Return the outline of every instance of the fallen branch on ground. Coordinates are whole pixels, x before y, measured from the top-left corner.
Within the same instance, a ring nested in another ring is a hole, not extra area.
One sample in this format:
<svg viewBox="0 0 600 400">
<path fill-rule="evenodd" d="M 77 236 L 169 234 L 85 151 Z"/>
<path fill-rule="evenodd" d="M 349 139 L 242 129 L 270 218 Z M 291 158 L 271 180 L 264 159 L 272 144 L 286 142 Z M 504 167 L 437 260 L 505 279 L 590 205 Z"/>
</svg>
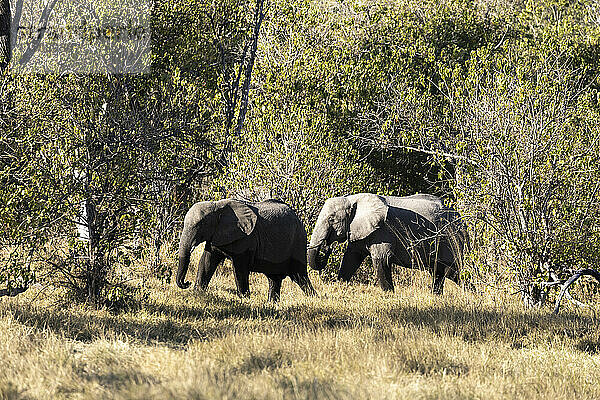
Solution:
<svg viewBox="0 0 600 400">
<path fill-rule="evenodd" d="M 554 311 L 554 314 L 558 314 L 561 300 L 566 295 L 568 299 L 581 306 L 588 306 L 572 298 L 568 291 L 570 286 L 579 278 L 584 275 L 588 275 L 593 276 L 600 284 L 600 273 L 594 269 L 589 268 L 576 271 L 565 283 L 561 285 L 561 291 L 557 299 Z"/>
<path fill-rule="evenodd" d="M 22 288 L 4 289 L 0 290 L 0 297 L 7 296 L 13 297 L 21 293 L 25 292 L 28 288 L 26 287 Z"/>
</svg>

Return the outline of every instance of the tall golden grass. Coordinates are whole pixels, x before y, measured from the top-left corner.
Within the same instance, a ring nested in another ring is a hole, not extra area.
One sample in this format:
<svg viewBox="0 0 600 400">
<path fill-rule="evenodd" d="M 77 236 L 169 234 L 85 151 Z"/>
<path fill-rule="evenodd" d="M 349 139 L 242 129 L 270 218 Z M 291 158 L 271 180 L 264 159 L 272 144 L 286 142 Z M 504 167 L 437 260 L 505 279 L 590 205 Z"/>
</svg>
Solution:
<svg viewBox="0 0 600 400">
<path fill-rule="evenodd" d="M 320 296 L 308 299 L 288 278 L 284 282 L 280 304 L 267 304 L 267 279 L 261 275 L 252 275 L 250 299 L 238 299 L 230 273 L 217 275 L 205 294 L 152 282 L 140 294 L 135 308 L 117 313 L 56 301 L 55 296 L 39 296 L 34 289 L 16 298 L 0 300 L 0 399 L 96 398 L 121 399 L 171 398 L 198 399 L 491 399 L 513 398 L 544 399 L 600 399 L 600 337 L 599 320 L 592 311 L 568 310 L 556 317 L 549 310 L 525 311 L 516 296 L 467 293 L 447 281 L 445 294 L 439 298 L 429 293 L 430 275 L 404 271 L 394 294 L 386 294 L 374 285 L 325 283 L 312 276 Z"/>
</svg>

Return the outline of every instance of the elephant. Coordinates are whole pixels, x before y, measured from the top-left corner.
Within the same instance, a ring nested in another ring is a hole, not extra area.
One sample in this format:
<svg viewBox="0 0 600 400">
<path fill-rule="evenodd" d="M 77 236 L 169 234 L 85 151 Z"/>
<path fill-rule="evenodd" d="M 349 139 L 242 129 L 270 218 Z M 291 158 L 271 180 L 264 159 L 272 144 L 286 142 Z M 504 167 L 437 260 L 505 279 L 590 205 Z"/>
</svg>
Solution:
<svg viewBox="0 0 600 400">
<path fill-rule="evenodd" d="M 308 265 L 313 269 L 320 270 L 324 268 L 331 253 L 333 242 L 341 243 L 348 241 L 338 273 L 338 280 L 349 281 L 365 258 L 370 254 L 380 286 L 385 291 L 393 291 L 391 263 L 411 268 L 423 267 L 433 275 L 433 293 L 443 294 L 444 277 L 448 277 L 460 285 L 459 268 L 462 263 L 463 254 L 467 236 L 466 228 L 459 213 L 444 205 L 439 197 L 426 194 L 417 194 L 405 197 L 383 196 L 367 193 L 362 193 L 327 199 L 318 217 L 307 252 Z"/>
<path fill-rule="evenodd" d="M 232 260 L 237 289 L 240 296 L 249 296 L 249 272 L 259 272 L 265 274 L 269 281 L 269 301 L 278 302 L 282 281 L 287 275 L 299 285 L 306 295 L 316 295 L 307 273 L 306 249 L 307 236 L 304 226 L 293 210 L 285 203 L 272 199 L 255 203 L 251 203 L 233 199 L 225 199 L 218 201 L 205 201 L 194 204 L 185 215 L 179 246 L 179 262 L 176 280 L 177 285 L 182 289 L 188 288 L 191 284 L 185 281 L 193 249 L 202 242 L 206 242 L 199 264 L 195 285 L 195 289 L 206 289 L 218 265 L 227 257 Z"/>
</svg>

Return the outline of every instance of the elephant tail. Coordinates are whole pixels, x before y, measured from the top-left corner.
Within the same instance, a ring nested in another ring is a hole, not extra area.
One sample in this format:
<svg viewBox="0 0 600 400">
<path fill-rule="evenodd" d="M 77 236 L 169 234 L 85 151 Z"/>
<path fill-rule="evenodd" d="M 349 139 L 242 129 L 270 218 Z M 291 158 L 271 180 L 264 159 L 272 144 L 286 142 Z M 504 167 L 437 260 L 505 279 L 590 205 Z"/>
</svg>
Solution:
<svg viewBox="0 0 600 400">
<path fill-rule="evenodd" d="M 312 284 L 306 271 L 302 272 L 296 272 L 291 274 L 290 277 L 292 281 L 299 285 L 303 292 L 308 296 L 316 296 L 317 293 Z"/>
<path fill-rule="evenodd" d="M 475 288 L 465 272 L 466 268 L 466 259 L 465 255 L 471 251 L 472 247 L 471 239 L 467 229 L 467 225 L 462 216 L 457 213 L 458 217 L 453 221 L 452 248 L 454 255 L 453 270 L 451 276 L 448 276 L 460 286 L 475 292 Z"/>
</svg>

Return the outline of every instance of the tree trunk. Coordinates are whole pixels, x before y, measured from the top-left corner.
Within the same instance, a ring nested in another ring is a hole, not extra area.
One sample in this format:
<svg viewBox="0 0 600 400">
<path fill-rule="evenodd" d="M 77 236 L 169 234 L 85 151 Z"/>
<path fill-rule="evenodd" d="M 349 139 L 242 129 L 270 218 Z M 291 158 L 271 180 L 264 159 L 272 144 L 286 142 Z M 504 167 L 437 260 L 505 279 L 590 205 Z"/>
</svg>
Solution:
<svg viewBox="0 0 600 400">
<path fill-rule="evenodd" d="M 106 272 L 104 256 L 101 251 L 100 246 L 100 228 L 97 223 L 98 221 L 96 208 L 92 201 L 86 200 L 86 219 L 89 237 L 88 244 L 88 264 L 85 272 L 86 278 L 87 300 L 92 303 L 97 303 L 100 299 L 100 293 L 106 281 Z"/>
<path fill-rule="evenodd" d="M 156 235 L 153 239 L 154 248 L 153 263 L 152 267 L 155 277 L 162 278 L 162 264 L 160 255 L 160 251 L 162 246 L 162 238 L 160 237 L 160 233 L 156 233 Z"/>
<path fill-rule="evenodd" d="M 10 0 L 0 0 L 0 73 L 5 71 L 11 59 L 12 54 L 11 43 L 11 21 Z"/>
<path fill-rule="evenodd" d="M 242 131 L 247 111 L 248 105 L 249 86 L 251 81 L 252 73 L 257 51 L 257 47 L 259 38 L 261 25 L 265 17 L 264 4 L 264 0 L 256 0 L 253 31 L 251 42 L 250 52 L 246 68 L 244 82 L 242 88 L 242 94 L 240 108 L 236 130 L 236 135 L 240 135 Z"/>
</svg>

